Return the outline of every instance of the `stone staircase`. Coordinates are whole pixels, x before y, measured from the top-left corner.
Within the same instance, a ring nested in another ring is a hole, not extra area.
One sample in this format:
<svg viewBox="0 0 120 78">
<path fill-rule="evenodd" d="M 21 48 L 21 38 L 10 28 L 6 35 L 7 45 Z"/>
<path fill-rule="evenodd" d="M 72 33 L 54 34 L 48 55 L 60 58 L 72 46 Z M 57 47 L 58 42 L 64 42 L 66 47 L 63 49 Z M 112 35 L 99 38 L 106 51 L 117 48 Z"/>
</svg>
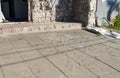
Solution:
<svg viewBox="0 0 120 78">
<path fill-rule="evenodd" d="M 30 23 L 25 22 L 21 23 L 23 22 L 19 23 L 6 23 L 0 24 L 0 34 L 12 34 L 27 33 L 42 32 L 58 31 L 66 30 L 81 29 L 82 24 L 80 23 L 68 23 L 62 22 L 48 23 L 32 23 L 28 22 Z"/>
</svg>

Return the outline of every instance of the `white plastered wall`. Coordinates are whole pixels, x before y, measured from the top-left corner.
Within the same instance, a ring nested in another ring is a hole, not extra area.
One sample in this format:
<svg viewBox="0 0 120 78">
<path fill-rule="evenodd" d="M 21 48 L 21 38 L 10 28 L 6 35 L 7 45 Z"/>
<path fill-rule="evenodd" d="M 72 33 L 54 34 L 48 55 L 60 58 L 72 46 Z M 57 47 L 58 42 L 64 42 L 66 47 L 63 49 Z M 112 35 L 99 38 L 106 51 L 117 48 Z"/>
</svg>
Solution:
<svg viewBox="0 0 120 78">
<path fill-rule="evenodd" d="M 1 7 L 1 0 L 0 1 L 0 23 L 4 21 L 5 19 L 2 12 Z"/>
</svg>

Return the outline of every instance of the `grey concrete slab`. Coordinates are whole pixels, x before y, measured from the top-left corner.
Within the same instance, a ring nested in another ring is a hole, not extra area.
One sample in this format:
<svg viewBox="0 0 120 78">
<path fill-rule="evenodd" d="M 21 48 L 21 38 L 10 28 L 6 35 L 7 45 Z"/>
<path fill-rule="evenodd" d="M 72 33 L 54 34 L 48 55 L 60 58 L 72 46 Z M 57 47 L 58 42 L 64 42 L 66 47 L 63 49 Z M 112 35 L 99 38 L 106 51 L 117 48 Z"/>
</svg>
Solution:
<svg viewBox="0 0 120 78">
<path fill-rule="evenodd" d="M 0 49 L 0 56 L 9 54 L 14 52 L 16 50 L 13 48 L 9 48 L 7 49 Z"/>
<path fill-rule="evenodd" d="M 42 57 L 42 55 L 41 54 L 36 51 L 38 50 L 30 50 L 28 51 L 24 51 L 19 53 L 24 60 L 29 60 Z"/>
<path fill-rule="evenodd" d="M 60 52 L 56 49 L 54 48 L 45 48 L 47 49 L 42 49 L 38 50 L 38 52 L 43 54 L 44 56 L 51 55 L 58 53 Z"/>
<path fill-rule="evenodd" d="M 37 48 L 30 46 L 26 46 L 22 47 L 23 46 L 19 47 L 15 47 L 14 49 L 14 52 L 18 53 L 19 52 L 20 53 L 25 51 L 29 51 L 34 50 Z"/>
<path fill-rule="evenodd" d="M 95 49 L 96 46 L 91 46 L 93 47 L 88 48 L 90 49 L 86 48 L 87 50 L 84 51 L 84 52 L 93 57 L 100 60 L 105 63 L 118 70 L 120 70 L 120 57 L 118 57 L 111 55 L 105 51 L 108 51 L 106 50 L 102 50 L 102 47 L 100 51 L 100 49 Z M 99 47 L 99 46 L 98 45 L 98 47 Z"/>
<path fill-rule="evenodd" d="M 0 68 L 0 78 L 4 78 L 2 72 Z"/>
<path fill-rule="evenodd" d="M 6 78 L 99 78 L 97 77 L 104 78 L 111 78 L 116 77 L 114 78 L 119 78 L 120 64 L 120 50 L 119 48 L 120 44 L 120 40 L 106 37 L 104 36 L 98 36 L 95 34 L 82 30 L 71 30 L 69 31 L 49 32 L 41 33 L 21 34 L 17 35 L 13 35 L 4 37 L 0 37 L 0 64 L 2 67 L 3 71 L 2 73 L 0 69 L 0 78 L 2 78 L 4 74 Z"/>
<path fill-rule="evenodd" d="M 69 45 L 64 45 L 56 47 L 57 50 L 61 52 L 67 51 L 78 47 L 76 44 L 67 44 Z"/>
<path fill-rule="evenodd" d="M 63 54 L 59 54 L 59 55 L 49 57 L 50 60 L 59 68 L 69 77 L 67 78 L 98 78 L 96 76 L 83 67 L 73 61 L 67 57 Z"/>
<path fill-rule="evenodd" d="M 19 64 L 16 64 L 8 66 L 3 67 L 4 72 L 5 76 L 5 78 L 37 78 L 35 76 L 27 66 L 23 63 Z"/>
<path fill-rule="evenodd" d="M 8 49 L 13 48 L 13 44 L 12 46 L 9 41 L 5 41 L 4 43 L 4 41 L 0 43 L 0 49 Z"/>
<path fill-rule="evenodd" d="M 119 78 L 120 76 L 120 72 L 114 72 L 110 73 L 106 75 L 101 76 L 100 78 Z"/>
<path fill-rule="evenodd" d="M 55 34 L 53 35 L 46 35 L 47 37 L 43 40 L 46 42 L 54 44 L 55 43 L 63 43 L 68 40 L 68 38 L 61 34 Z"/>
<path fill-rule="evenodd" d="M 120 57 L 120 50 L 115 49 L 105 45 L 101 44 L 98 45 L 91 47 L 88 48 L 92 50 L 94 47 L 94 51 L 106 52 L 107 53 L 110 55 L 118 57 Z"/>
<path fill-rule="evenodd" d="M 27 62 L 27 64 L 33 73 L 35 74 L 36 78 L 68 78 L 65 76 L 55 67 L 48 61 L 45 59 L 37 59 L 32 61 Z"/>
<path fill-rule="evenodd" d="M 38 38 L 34 38 L 30 37 L 29 39 L 25 39 L 27 40 L 29 44 L 34 46 L 35 45 L 41 45 L 45 43 L 44 41 Z"/>
<path fill-rule="evenodd" d="M 120 44 L 120 40 L 119 39 L 115 39 L 111 41 L 110 42 L 118 44 Z"/>
<path fill-rule="evenodd" d="M 14 48 L 21 48 L 22 46 L 22 48 L 30 46 L 30 45 L 27 41 L 22 39 L 23 40 L 10 40 L 12 46 L 13 44 Z"/>
<path fill-rule="evenodd" d="M 103 43 L 103 44 L 112 48 L 115 48 L 120 50 L 120 44 L 118 44 L 113 42 L 109 42 L 107 43 Z"/>
<path fill-rule="evenodd" d="M 93 58 L 79 51 L 75 50 L 73 50 L 73 51 L 65 53 L 66 55 L 72 59 L 86 68 L 90 71 L 91 71 L 99 77 L 103 75 L 104 75 L 117 71 L 108 66 Z"/>
<path fill-rule="evenodd" d="M 22 58 L 18 55 L 20 54 L 12 54 L 8 55 L 0 56 L 0 65 L 5 65 L 17 62 L 22 61 Z"/>
</svg>

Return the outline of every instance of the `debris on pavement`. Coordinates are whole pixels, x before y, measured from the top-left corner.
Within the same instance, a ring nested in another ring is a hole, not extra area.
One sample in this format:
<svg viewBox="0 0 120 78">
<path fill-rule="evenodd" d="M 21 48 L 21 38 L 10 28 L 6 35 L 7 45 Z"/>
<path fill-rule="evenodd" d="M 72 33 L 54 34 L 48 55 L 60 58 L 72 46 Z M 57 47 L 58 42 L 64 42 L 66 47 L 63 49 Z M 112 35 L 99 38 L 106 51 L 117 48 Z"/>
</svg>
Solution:
<svg viewBox="0 0 120 78">
<path fill-rule="evenodd" d="M 91 27 L 88 27 L 87 29 L 101 34 L 102 35 L 108 36 L 114 38 L 120 39 L 120 33 L 115 32 L 104 28 L 98 27 L 93 27 L 95 28 Z"/>
</svg>

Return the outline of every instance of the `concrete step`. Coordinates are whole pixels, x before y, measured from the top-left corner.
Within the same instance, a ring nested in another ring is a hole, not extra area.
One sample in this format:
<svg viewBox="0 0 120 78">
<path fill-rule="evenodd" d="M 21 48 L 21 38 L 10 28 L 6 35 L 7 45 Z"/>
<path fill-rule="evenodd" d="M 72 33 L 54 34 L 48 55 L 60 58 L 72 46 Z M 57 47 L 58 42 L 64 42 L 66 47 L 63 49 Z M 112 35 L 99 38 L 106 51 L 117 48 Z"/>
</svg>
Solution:
<svg viewBox="0 0 120 78">
<path fill-rule="evenodd" d="M 80 23 L 65 23 L 61 22 L 51 23 L 32 23 L 28 22 L 30 23 L 10 23 L 0 24 L 0 34 L 12 34 L 27 33 L 42 32 L 56 31 L 69 30 L 77 29 L 81 29 L 82 24 Z"/>
</svg>

